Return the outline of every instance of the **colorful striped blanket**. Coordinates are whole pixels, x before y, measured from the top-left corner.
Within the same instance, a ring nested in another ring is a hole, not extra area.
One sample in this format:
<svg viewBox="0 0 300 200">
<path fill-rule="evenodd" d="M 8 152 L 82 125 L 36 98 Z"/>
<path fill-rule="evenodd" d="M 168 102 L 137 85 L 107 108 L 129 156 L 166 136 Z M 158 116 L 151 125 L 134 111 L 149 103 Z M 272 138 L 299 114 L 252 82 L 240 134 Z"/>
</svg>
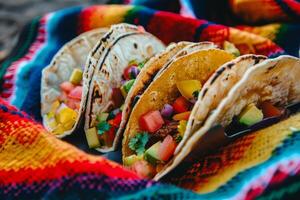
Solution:
<svg viewBox="0 0 300 200">
<path fill-rule="evenodd" d="M 17 45 L 6 60 L 0 66 L 0 173 L 0 199 L 101 199 L 108 198 L 137 199 L 148 198 L 163 199 L 261 199 L 284 198 L 289 199 L 298 195 L 300 190 L 300 131 L 283 132 L 280 136 L 255 134 L 244 137 L 212 154 L 198 160 L 193 163 L 186 173 L 161 182 L 141 179 L 118 164 L 99 156 L 90 155 L 67 143 L 58 139 L 46 132 L 40 123 L 40 85 L 42 69 L 49 64 L 53 56 L 64 44 L 83 32 L 116 23 L 125 22 L 140 25 L 166 43 L 181 41 L 212 41 L 220 45 L 226 40 L 235 44 L 242 54 L 253 53 L 274 57 L 284 54 L 299 56 L 300 36 L 300 2 L 296 0 L 233 0 L 229 1 L 205 0 L 198 1 L 194 0 L 142 0 L 120 1 L 116 0 L 110 2 L 124 5 L 98 5 L 86 7 L 73 7 L 46 14 L 34 19 L 24 27 Z"/>
</svg>

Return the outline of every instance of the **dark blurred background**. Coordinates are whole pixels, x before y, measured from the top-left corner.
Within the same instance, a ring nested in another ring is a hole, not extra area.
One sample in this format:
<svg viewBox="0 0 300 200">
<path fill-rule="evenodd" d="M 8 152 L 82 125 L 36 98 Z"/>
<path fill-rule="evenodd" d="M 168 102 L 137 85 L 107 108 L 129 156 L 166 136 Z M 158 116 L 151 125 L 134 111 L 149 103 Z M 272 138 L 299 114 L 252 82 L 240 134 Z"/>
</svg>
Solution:
<svg viewBox="0 0 300 200">
<path fill-rule="evenodd" d="M 37 16 L 53 11 L 67 7 L 81 5 L 102 4 L 107 2 L 109 0 L 87 0 L 83 1 L 77 0 L 0 0 L 0 63 L 4 59 L 14 45 L 17 40 L 18 34 L 22 28 L 28 21 Z"/>
</svg>

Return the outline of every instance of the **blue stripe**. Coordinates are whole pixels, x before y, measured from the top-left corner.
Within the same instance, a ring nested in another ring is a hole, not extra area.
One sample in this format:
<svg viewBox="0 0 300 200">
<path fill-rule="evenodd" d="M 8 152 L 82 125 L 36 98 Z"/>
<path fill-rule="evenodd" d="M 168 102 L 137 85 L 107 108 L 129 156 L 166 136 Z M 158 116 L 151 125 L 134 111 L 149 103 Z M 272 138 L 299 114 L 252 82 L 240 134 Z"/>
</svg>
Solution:
<svg viewBox="0 0 300 200">
<path fill-rule="evenodd" d="M 4 105 L 0 105 L 0 109 L 3 111 L 13 115 L 17 115 L 23 118 L 29 119 L 32 120 L 32 118 L 28 115 L 25 114 L 25 115 L 22 113 L 18 111 L 11 110 L 7 107 Z"/>
<path fill-rule="evenodd" d="M 201 34 L 205 28 L 206 29 L 208 26 L 213 25 L 214 25 L 214 23 L 208 22 L 203 24 L 202 24 L 198 27 L 197 28 L 195 32 L 194 39 L 194 41 L 199 41 L 200 39 Z"/>
<path fill-rule="evenodd" d="M 275 0 L 275 1 L 289 17 L 293 19 L 300 19 L 300 15 L 298 15 L 295 11 L 290 8 L 288 4 L 287 4 L 282 0 Z"/>
</svg>

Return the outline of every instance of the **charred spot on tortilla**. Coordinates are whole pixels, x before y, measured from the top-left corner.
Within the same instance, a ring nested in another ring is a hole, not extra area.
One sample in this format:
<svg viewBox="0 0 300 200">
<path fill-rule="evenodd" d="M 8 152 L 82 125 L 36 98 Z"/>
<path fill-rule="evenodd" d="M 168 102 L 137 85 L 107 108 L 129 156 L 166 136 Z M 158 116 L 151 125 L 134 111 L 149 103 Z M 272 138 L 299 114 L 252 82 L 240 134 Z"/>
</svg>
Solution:
<svg viewBox="0 0 300 200">
<path fill-rule="evenodd" d="M 229 69 L 233 68 L 231 67 L 234 66 L 234 63 L 229 63 L 227 66 L 228 70 Z"/>
<path fill-rule="evenodd" d="M 134 43 L 133 45 L 136 50 L 138 47 L 137 43 Z"/>
<path fill-rule="evenodd" d="M 261 59 L 262 58 L 255 56 L 253 56 L 251 57 L 255 59 L 254 65 L 258 64 Z"/>
<path fill-rule="evenodd" d="M 225 67 L 223 67 L 217 71 L 216 72 L 215 76 L 213 77 L 210 83 L 211 86 L 219 76 L 225 71 Z"/>
<path fill-rule="evenodd" d="M 202 95 L 202 97 L 203 99 L 208 90 L 208 88 L 205 88 Z"/>
<path fill-rule="evenodd" d="M 101 44 L 98 44 L 93 50 L 91 53 L 91 56 L 94 56 L 97 51 L 98 53 L 98 51 L 101 46 Z M 107 33 L 106 36 L 102 37 L 101 41 L 105 42 L 107 37 L 108 39 L 110 36 L 113 32 L 114 31 L 111 31 Z M 105 48 L 106 47 L 101 48 L 104 50 Z"/>
<path fill-rule="evenodd" d="M 93 93 L 94 95 L 95 93 L 94 98 L 100 98 L 101 97 L 99 91 L 99 89 L 98 85 L 95 84 L 94 87 Z"/>
<path fill-rule="evenodd" d="M 102 67 L 101 72 L 105 74 L 106 77 L 110 76 L 109 75 L 109 73 L 104 67 L 103 69 Z"/>
<path fill-rule="evenodd" d="M 275 67 L 276 67 L 276 64 L 267 68 L 267 72 L 265 73 L 267 73 Z"/>
</svg>

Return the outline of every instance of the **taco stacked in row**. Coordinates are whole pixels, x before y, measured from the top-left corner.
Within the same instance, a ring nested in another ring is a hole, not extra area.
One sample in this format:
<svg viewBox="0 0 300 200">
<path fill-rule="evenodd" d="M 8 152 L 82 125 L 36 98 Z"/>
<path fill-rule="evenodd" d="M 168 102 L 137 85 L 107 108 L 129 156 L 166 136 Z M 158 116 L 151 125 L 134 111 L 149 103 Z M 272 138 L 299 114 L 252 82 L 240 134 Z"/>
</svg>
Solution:
<svg viewBox="0 0 300 200">
<path fill-rule="evenodd" d="M 186 163 L 188 159 L 198 151 L 207 151 L 223 144 L 225 140 L 255 131 L 279 122 L 294 113 L 296 108 L 292 104 L 299 101 L 299 91 L 296 76 L 299 72 L 299 59 L 293 57 L 285 56 L 274 59 L 268 59 L 264 56 L 251 54 L 239 56 L 238 50 L 230 43 L 224 42 L 222 48 L 210 42 L 202 42 L 198 43 L 184 42 L 174 43 L 165 48 L 162 42 L 142 28 L 126 24 L 119 24 L 106 29 L 100 29 L 81 35 L 63 48 L 43 72 L 42 85 L 42 112 L 45 126 L 56 135 L 60 137 L 73 133 L 75 129 L 80 129 L 80 120 L 83 119 L 84 129 L 89 147 L 104 153 L 116 150 L 123 135 L 122 148 L 123 164 L 143 177 L 160 179 L 179 165 Z M 79 43 L 78 47 L 71 52 L 69 47 Z M 97 40 L 92 40 L 92 35 L 97 36 Z"/>
<path fill-rule="evenodd" d="M 156 67 L 152 67 L 150 73 L 142 71 L 149 71 L 143 68 L 147 60 L 165 48 L 164 44 L 154 36 L 147 32 L 141 27 L 125 24 L 113 25 L 110 29 L 107 28 L 95 30 L 82 34 L 64 46 L 57 54 L 52 61 L 50 65 L 43 70 L 41 95 L 42 97 L 42 111 L 43 121 L 46 128 L 59 137 L 63 137 L 72 133 L 76 130 L 80 128 L 80 120 L 84 118 L 84 128 L 89 146 L 103 152 L 111 151 L 115 149 L 123 124 L 122 124 L 131 108 L 125 105 L 125 101 L 126 97 L 132 100 L 132 95 L 128 94 L 135 82 L 135 80 L 141 74 L 143 80 L 147 81 L 151 74 L 157 71 Z M 139 84 L 139 90 L 142 90 L 144 83 Z M 124 112 L 124 118 L 121 116 Z"/>
<path fill-rule="evenodd" d="M 177 53 L 157 74 L 153 81 L 139 98 L 133 109 L 125 130 L 122 149 L 124 164 L 142 175 L 149 177 L 158 177 L 167 169 L 178 152 L 185 147 L 186 142 L 209 115 L 211 110 L 215 109 L 228 92 L 241 78 L 247 70 L 266 59 L 264 56 L 248 55 L 241 56 L 237 58 L 230 52 L 219 49 L 215 45 L 208 46 L 201 43 L 197 43 L 188 45 Z M 202 112 L 200 116 L 197 111 L 199 108 Z"/>
</svg>

